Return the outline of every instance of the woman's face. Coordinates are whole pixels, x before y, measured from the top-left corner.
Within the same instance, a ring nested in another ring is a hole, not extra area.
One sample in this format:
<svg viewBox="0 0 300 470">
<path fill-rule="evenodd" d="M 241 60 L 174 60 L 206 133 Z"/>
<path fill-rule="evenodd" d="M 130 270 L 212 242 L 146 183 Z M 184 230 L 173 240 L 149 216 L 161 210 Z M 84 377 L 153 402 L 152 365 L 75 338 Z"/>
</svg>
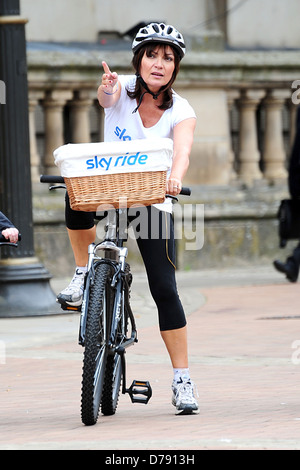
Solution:
<svg viewBox="0 0 300 470">
<path fill-rule="evenodd" d="M 152 50 L 148 54 L 145 52 L 141 62 L 140 74 L 143 79 L 147 84 L 150 90 L 154 92 L 158 91 L 161 87 L 167 85 L 171 79 L 175 67 L 175 63 L 174 52 L 170 46 L 154 46 Z"/>
</svg>

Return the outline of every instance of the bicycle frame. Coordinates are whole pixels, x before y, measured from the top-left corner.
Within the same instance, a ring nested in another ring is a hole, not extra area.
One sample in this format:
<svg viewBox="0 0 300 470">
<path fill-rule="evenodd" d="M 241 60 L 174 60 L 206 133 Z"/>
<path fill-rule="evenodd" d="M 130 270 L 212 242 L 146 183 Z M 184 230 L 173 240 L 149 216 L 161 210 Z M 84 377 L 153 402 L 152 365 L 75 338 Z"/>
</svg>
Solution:
<svg viewBox="0 0 300 470">
<path fill-rule="evenodd" d="M 111 286 L 116 288 L 115 299 L 112 318 L 112 324 L 110 330 L 110 337 L 106 339 L 109 350 L 111 354 L 118 353 L 123 354 L 125 348 L 137 341 L 137 333 L 134 318 L 128 302 L 127 305 L 132 330 L 130 338 L 117 348 L 114 347 L 115 342 L 117 326 L 123 312 L 121 310 L 124 306 L 124 302 L 121 296 L 124 296 L 125 268 L 126 258 L 129 250 L 123 246 L 123 238 L 119 238 L 119 221 L 120 215 L 128 209 L 117 209 L 108 211 L 108 220 L 106 226 L 106 235 L 104 240 L 97 244 L 90 244 L 88 250 L 88 258 L 87 275 L 81 312 L 79 338 L 79 342 L 83 347 L 85 342 L 85 333 L 87 314 L 86 308 L 88 304 L 89 286 L 93 281 L 95 266 L 100 263 L 106 263 L 113 267 L 115 272 L 112 279 Z"/>
</svg>

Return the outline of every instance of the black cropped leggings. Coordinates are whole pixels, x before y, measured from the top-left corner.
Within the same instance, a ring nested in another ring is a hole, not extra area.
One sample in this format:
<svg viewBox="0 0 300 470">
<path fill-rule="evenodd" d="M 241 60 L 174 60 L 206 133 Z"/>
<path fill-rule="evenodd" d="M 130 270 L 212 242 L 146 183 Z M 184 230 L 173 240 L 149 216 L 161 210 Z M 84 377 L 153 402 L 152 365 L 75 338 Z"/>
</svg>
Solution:
<svg viewBox="0 0 300 470">
<path fill-rule="evenodd" d="M 186 326 L 186 321 L 185 314 L 178 294 L 175 276 L 175 247 L 173 219 L 171 214 L 150 206 L 146 208 L 144 206 L 141 211 L 135 208 L 133 211 L 129 210 L 128 219 L 134 230 L 137 242 L 145 267 L 148 279 L 150 291 L 158 309 L 159 326 L 161 331 L 177 329 Z M 89 229 L 93 227 L 95 222 L 96 214 L 91 212 L 74 211 L 70 208 L 68 196 L 66 196 L 66 224 L 68 228 L 72 230 Z"/>
</svg>

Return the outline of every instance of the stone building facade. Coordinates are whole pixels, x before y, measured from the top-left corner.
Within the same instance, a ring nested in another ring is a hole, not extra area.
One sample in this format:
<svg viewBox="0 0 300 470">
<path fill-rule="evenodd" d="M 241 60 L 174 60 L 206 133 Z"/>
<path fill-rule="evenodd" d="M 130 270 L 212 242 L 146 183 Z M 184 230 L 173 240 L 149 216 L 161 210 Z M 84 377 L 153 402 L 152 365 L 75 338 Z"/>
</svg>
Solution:
<svg viewBox="0 0 300 470">
<path fill-rule="evenodd" d="M 50 237 L 44 225 L 49 213 L 49 198 L 38 182 L 40 173 L 58 172 L 53 163 L 53 150 L 64 143 L 98 141 L 103 138 L 103 116 L 95 97 L 101 74 L 101 60 L 106 60 L 112 69 L 120 73 L 130 73 L 131 49 L 131 28 L 141 21 L 161 20 L 175 25 L 186 37 L 188 51 L 182 65 L 175 89 L 191 103 L 198 117 L 190 166 L 185 183 L 193 188 L 192 203 L 205 205 L 205 242 L 202 249 L 194 255 L 178 248 L 181 268 L 196 268 L 253 262 L 269 261 L 278 251 L 278 245 L 276 213 L 280 199 L 287 195 L 286 179 L 289 155 L 294 136 L 295 115 L 300 97 L 299 29 L 295 20 L 300 12 L 297 0 L 264 0 L 226 0 L 188 0 L 184 4 L 176 0 L 162 2 L 148 0 L 132 7 L 129 1 L 120 2 L 113 0 L 106 4 L 96 0 L 82 2 L 75 0 L 40 2 L 21 0 L 21 13 L 29 19 L 27 27 L 32 182 L 34 187 L 36 232 L 44 237 L 36 237 L 37 249 L 46 260 L 43 240 Z M 52 219 L 51 226 L 61 227 L 63 221 L 56 210 L 51 208 L 57 220 Z M 61 197 L 55 196 L 51 200 L 59 201 Z"/>
</svg>

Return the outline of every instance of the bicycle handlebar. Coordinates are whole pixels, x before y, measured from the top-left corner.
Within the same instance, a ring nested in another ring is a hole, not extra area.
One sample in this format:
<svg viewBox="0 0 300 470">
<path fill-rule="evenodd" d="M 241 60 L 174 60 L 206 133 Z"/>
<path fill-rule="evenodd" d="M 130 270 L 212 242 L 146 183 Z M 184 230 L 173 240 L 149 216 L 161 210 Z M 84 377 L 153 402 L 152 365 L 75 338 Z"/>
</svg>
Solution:
<svg viewBox="0 0 300 470">
<path fill-rule="evenodd" d="M 18 245 L 17 243 L 13 243 L 11 242 L 7 239 L 0 233 L 0 245 L 12 246 L 17 247 Z M 22 240 L 21 239 L 21 234 L 19 233 L 18 237 L 18 241 Z"/>
<path fill-rule="evenodd" d="M 181 192 L 180 190 L 180 195 L 190 196 L 191 194 L 191 189 L 188 187 L 182 187 Z"/>
<path fill-rule="evenodd" d="M 41 175 L 40 178 L 40 182 L 43 183 L 55 183 L 62 184 L 64 183 L 64 179 L 62 176 L 52 175 Z M 191 195 L 191 189 L 187 187 L 182 187 L 180 194 L 182 195 L 189 196 Z"/>
<path fill-rule="evenodd" d="M 43 183 L 58 183 L 62 184 L 64 183 L 64 179 L 62 176 L 50 175 L 41 175 L 40 178 L 40 182 Z"/>
</svg>

